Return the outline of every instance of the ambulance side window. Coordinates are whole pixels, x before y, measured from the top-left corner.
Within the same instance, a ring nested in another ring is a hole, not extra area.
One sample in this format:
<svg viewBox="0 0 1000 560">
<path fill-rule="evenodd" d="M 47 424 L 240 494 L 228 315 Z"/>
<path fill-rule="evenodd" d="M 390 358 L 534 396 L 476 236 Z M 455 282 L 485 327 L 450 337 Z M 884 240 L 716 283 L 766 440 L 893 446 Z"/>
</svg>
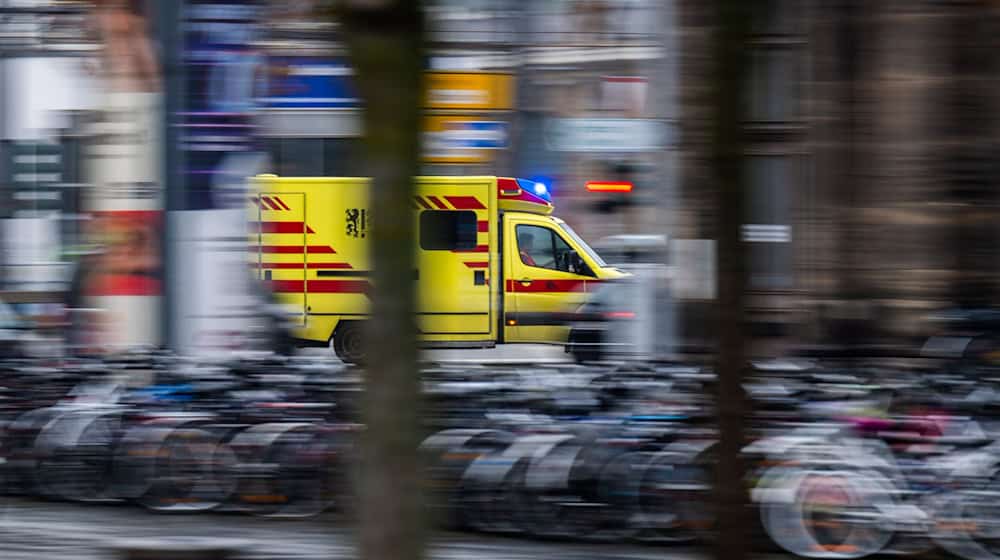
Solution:
<svg viewBox="0 0 1000 560">
<path fill-rule="evenodd" d="M 419 237 L 421 250 L 461 250 L 474 249 L 477 245 L 478 227 L 476 213 L 472 211 L 445 211 L 427 210 L 420 213 Z"/>
<path fill-rule="evenodd" d="M 523 264 L 534 267 L 591 276 L 593 275 L 574 250 L 559 234 L 549 228 L 532 225 L 517 225 L 516 232 L 520 259 Z"/>
<path fill-rule="evenodd" d="M 553 249 L 552 232 L 547 228 L 531 225 L 517 225 L 516 233 L 519 255 L 523 265 L 556 270 L 556 262 Z"/>
</svg>

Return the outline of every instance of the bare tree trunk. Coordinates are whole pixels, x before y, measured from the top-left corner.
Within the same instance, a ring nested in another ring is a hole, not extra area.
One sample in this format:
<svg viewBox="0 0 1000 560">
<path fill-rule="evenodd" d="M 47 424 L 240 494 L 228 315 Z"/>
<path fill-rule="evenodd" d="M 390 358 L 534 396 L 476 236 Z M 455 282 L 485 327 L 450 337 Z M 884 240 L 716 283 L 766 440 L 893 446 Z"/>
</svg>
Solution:
<svg viewBox="0 0 1000 560">
<path fill-rule="evenodd" d="M 951 236 L 955 263 L 944 264 L 953 268 L 952 298 L 959 307 L 969 308 L 988 307 L 995 299 L 995 229 L 991 219 L 977 218 L 976 214 L 991 213 L 995 218 L 997 170 L 994 157 L 996 146 L 991 135 L 996 128 L 995 114 L 991 109 L 991 92 L 997 72 L 997 56 L 994 49 L 987 47 L 997 31 L 996 7 L 982 1 L 966 3 L 950 7 L 945 41 L 949 46 L 950 75 L 947 104 L 948 113 L 941 134 L 953 147 L 945 156 L 945 171 L 951 185 L 944 198 L 950 198 L 955 216 L 951 220 Z"/>
<path fill-rule="evenodd" d="M 839 240 L 838 248 L 839 272 L 838 285 L 842 299 L 836 314 L 839 320 L 835 330 L 836 341 L 852 356 L 862 338 L 862 322 L 856 317 L 857 309 L 866 296 L 861 291 L 859 272 L 859 252 L 863 244 L 861 224 L 856 221 L 860 206 L 858 199 L 861 189 L 859 183 L 863 180 L 858 164 L 862 153 L 859 145 L 860 135 L 859 95 L 861 91 L 859 68 L 861 61 L 861 6 L 858 0 L 843 0 L 835 7 L 837 71 L 836 78 L 839 89 L 838 132 L 842 135 L 843 143 L 839 153 L 836 189 L 841 203 L 838 214 Z"/>
<path fill-rule="evenodd" d="M 718 449 L 715 485 L 718 529 L 715 552 L 719 560 L 738 560 L 747 556 L 750 548 L 749 521 L 744 484 L 744 468 L 740 454 L 744 441 L 743 427 L 746 417 L 746 398 L 741 384 L 745 361 L 745 326 L 744 297 L 747 275 L 741 229 L 745 216 L 745 206 L 743 106 L 746 77 L 748 39 L 753 3 L 746 0 L 717 0 L 715 49 L 714 106 L 712 135 L 717 217 L 719 296 L 717 313 L 719 341 L 717 363 L 718 388 L 717 405 L 720 438 Z"/>
<path fill-rule="evenodd" d="M 362 460 L 360 482 L 360 556 L 369 560 L 413 560 L 422 558 L 425 538 L 422 520 L 421 473 L 417 450 L 420 438 L 419 379 L 414 319 L 414 218 L 410 207 L 414 177 L 419 171 L 419 133 L 423 88 L 423 25 L 421 3 L 415 0 L 354 0 L 340 3 L 339 14 L 365 111 L 363 119 L 367 169 L 373 181 L 370 205 L 372 217 L 373 285 L 371 316 L 366 326 L 367 359 L 363 413 L 366 426 L 362 443 Z"/>
</svg>

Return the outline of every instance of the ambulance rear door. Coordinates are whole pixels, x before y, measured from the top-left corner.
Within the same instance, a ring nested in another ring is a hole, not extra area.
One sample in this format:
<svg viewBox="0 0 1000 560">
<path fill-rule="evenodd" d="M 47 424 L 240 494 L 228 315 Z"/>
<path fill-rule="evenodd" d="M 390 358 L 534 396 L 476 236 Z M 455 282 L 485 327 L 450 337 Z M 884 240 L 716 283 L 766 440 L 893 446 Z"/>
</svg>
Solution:
<svg viewBox="0 0 1000 560">
<path fill-rule="evenodd" d="M 305 194 L 300 192 L 265 192 L 251 197 L 251 213 L 250 226 L 252 267 L 256 270 L 256 275 L 288 310 L 302 326 L 306 320 L 306 295 L 305 291 L 307 245 L 305 219 Z"/>
<path fill-rule="evenodd" d="M 495 194 L 495 183 L 489 178 L 423 178 L 417 188 L 414 199 L 417 239 L 417 265 L 418 327 L 423 340 L 462 342 L 494 340 L 495 336 L 493 294 L 491 287 L 495 279 L 496 262 L 491 256 L 497 254 L 495 224 L 490 222 L 490 194 Z"/>
</svg>

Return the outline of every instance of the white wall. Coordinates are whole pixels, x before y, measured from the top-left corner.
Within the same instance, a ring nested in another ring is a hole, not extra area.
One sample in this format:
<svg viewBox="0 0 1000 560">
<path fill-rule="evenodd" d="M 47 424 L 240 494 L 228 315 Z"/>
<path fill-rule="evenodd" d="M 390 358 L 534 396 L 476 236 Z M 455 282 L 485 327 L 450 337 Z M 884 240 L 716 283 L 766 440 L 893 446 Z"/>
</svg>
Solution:
<svg viewBox="0 0 1000 560">
<path fill-rule="evenodd" d="M 36 140 L 51 139 L 54 131 L 67 124 L 63 111 L 91 109 L 96 107 L 99 99 L 97 78 L 86 72 L 83 59 L 72 57 L 35 57 L 9 59 L 5 61 L 4 85 L 6 89 L 7 110 L 4 121 L 5 129 L 0 131 L 5 139 L 24 140 Z"/>
<path fill-rule="evenodd" d="M 229 210 L 182 211 L 172 214 L 171 235 L 178 260 L 169 280 L 178 294 L 177 307 L 173 310 L 175 334 L 179 353 L 184 355 L 207 357 L 228 355 L 231 351 L 256 350 L 251 339 L 261 303 L 251 291 L 251 271 L 246 251 L 246 209 Z"/>
</svg>

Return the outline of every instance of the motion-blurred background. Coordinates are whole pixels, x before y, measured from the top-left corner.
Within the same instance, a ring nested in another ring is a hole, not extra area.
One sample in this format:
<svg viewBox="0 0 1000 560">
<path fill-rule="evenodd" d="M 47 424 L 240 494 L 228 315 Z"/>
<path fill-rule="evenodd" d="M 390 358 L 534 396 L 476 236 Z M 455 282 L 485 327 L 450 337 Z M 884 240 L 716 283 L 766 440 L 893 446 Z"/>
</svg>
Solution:
<svg viewBox="0 0 1000 560">
<path fill-rule="evenodd" d="M 248 176 L 377 176 L 365 158 L 392 127 L 365 131 L 365 106 L 356 37 L 416 30 L 407 2 L 371 0 L 0 0 L 0 490 L 0 549 L 11 557 L 105 558 L 106 541 L 122 537 L 202 536 L 216 547 L 219 536 L 254 536 L 250 558 L 351 556 L 355 535 L 324 512 L 361 517 L 361 554 L 369 558 L 418 558 L 426 549 L 418 527 L 431 510 L 452 530 L 426 550 L 441 557 L 645 557 L 664 553 L 634 542 L 684 544 L 668 553 L 685 559 L 705 556 L 693 543 L 716 543 L 719 559 L 753 550 L 852 559 L 884 552 L 918 555 L 944 551 L 972 560 L 1000 557 L 997 493 L 998 327 L 1000 203 L 1000 3 L 988 0 L 425 0 L 419 165 L 421 175 L 488 175 L 529 179 L 606 259 L 654 286 L 641 296 L 615 284 L 589 303 L 641 307 L 641 319 L 613 331 L 631 342 L 632 353 L 582 366 L 550 348 L 515 349 L 494 366 L 469 349 L 424 354 L 418 373 L 412 335 L 402 320 L 376 323 L 401 337 L 368 340 L 376 366 L 361 374 L 328 354 L 246 357 L 245 352 L 283 348 L 280 311 L 247 271 Z M 238 511 L 261 517 L 316 517 L 288 527 L 226 514 Z M 486 533 L 530 537 L 498 545 Z M 779 355 L 818 358 L 810 362 L 766 361 Z M 204 514 L 154 518 L 145 510 Z"/>
<path fill-rule="evenodd" d="M 102 345 L 153 344 L 206 352 L 236 341 L 249 305 L 232 291 L 239 266 L 197 267 L 225 253 L 226 211 L 241 204 L 245 177 L 259 172 L 324 176 L 361 174 L 359 103 L 338 28 L 320 1 L 252 2 L 52 1 L 6 0 L 0 7 L 0 186 L 2 299 L 42 327 L 65 323 L 65 307 L 81 310 L 75 321 L 101 326 L 80 335 Z M 758 353 L 777 353 L 790 344 L 833 343 L 853 336 L 880 343 L 922 336 L 930 328 L 922 318 L 934 308 L 990 303 L 996 290 L 994 242 L 998 86 L 996 32 L 1000 8 L 993 2 L 883 2 L 772 0 L 755 3 L 745 77 L 745 186 L 748 201 L 742 233 L 749 246 L 749 309 Z M 529 178 L 547 184 L 560 214 L 592 243 L 619 234 L 665 236 L 667 248 L 649 259 L 673 264 L 677 348 L 708 341 L 704 305 L 714 297 L 714 213 L 710 123 L 713 7 L 707 2 L 623 0 L 458 0 L 427 2 L 428 41 L 423 166 L 426 174 L 497 174 Z M 593 193 L 585 188 L 588 181 L 626 181 L 635 187 L 627 194 Z"/>
</svg>

